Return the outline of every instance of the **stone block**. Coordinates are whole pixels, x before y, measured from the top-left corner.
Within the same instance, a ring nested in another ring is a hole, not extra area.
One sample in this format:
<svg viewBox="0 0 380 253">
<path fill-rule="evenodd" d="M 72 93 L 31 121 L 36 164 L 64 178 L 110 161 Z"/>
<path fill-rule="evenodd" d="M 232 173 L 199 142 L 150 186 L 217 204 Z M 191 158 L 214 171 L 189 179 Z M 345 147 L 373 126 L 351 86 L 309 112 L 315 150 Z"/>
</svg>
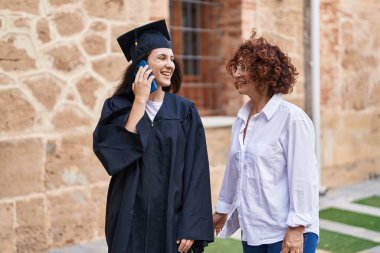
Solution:
<svg viewBox="0 0 380 253">
<path fill-rule="evenodd" d="M 126 9 L 126 14 L 130 22 L 138 23 L 142 24 L 150 22 L 149 21 L 150 15 L 154 17 L 153 13 L 149 13 L 151 4 L 154 1 L 144 1 L 128 0 L 124 0 L 124 4 L 127 8 Z M 169 5 L 168 0 L 160 0 L 161 8 L 158 9 L 159 12 L 164 13 L 163 9 L 166 8 L 166 13 L 169 14 L 168 11 L 168 7 Z M 163 18 L 169 19 L 169 15 L 168 15 Z"/>
<path fill-rule="evenodd" d="M 324 14 L 320 19 L 320 30 L 321 36 L 320 45 L 321 60 L 320 64 L 321 72 L 321 103 L 332 108 L 336 108 L 337 106 L 341 106 L 340 95 L 340 91 L 336 91 L 337 88 L 340 81 L 338 64 L 331 64 L 331 63 L 340 61 L 340 56 L 339 37 L 340 27 L 338 22 L 339 18 L 339 4 L 336 0 L 327 2 L 325 1 L 321 2 L 320 9 Z M 338 97 L 336 93 L 339 93 Z"/>
<path fill-rule="evenodd" d="M 2 181 L 0 185 L 0 198 L 19 196 L 37 192 L 41 192 L 44 190 L 43 179 L 43 145 L 40 139 L 36 138 L 28 138 L 30 139 L 25 139 L 0 142 L 0 177 Z"/>
<path fill-rule="evenodd" d="M 343 115 L 340 115 L 341 125 L 342 123 L 341 127 L 345 129 L 345 131 L 351 131 L 353 134 L 361 132 L 362 133 L 369 133 L 370 131 L 371 125 L 371 121 L 373 117 L 372 113 L 364 112 L 355 112 L 349 111 L 351 112 L 347 112 Z"/>
<path fill-rule="evenodd" d="M 102 32 L 106 31 L 107 27 L 107 24 L 101 21 L 93 21 L 90 26 L 90 29 L 96 32 Z"/>
<path fill-rule="evenodd" d="M 102 181 L 106 181 L 109 179 L 104 169 L 94 154 L 92 148 L 92 135 L 90 133 L 86 135 L 74 135 L 66 136 L 58 140 L 50 140 L 48 143 L 49 150 L 46 150 L 45 179 L 45 184 L 48 189 L 53 189 L 63 187 L 67 187 L 75 185 L 87 185 L 91 183 Z"/>
<path fill-rule="evenodd" d="M 376 130 L 372 132 L 372 125 L 375 118 L 373 113 L 363 111 L 359 112 L 351 111 L 337 111 L 332 109 L 321 114 L 322 121 L 321 130 L 321 151 L 322 165 L 330 167 L 350 163 L 357 161 L 374 157 L 378 154 L 379 148 L 376 148 L 376 139 L 379 140 L 380 135 L 376 138 Z"/>
<path fill-rule="evenodd" d="M 71 44 L 73 45 L 59 45 L 52 49 L 47 52 L 46 54 L 51 62 L 52 62 L 53 67 L 58 70 L 65 72 L 70 72 L 84 65 L 84 59 L 76 45 Z"/>
<path fill-rule="evenodd" d="M 36 111 L 30 103 L 20 91 L 16 89 L 5 89 L 0 91 L 0 115 L 1 119 L 0 124 L 0 132 L 13 132 L 22 131 L 27 129 L 33 126 L 34 121 L 36 117 Z"/>
<path fill-rule="evenodd" d="M 85 127 L 89 127 L 91 124 L 90 117 L 84 113 L 81 109 L 75 106 L 68 105 L 60 108 L 55 114 L 52 119 L 52 122 L 55 129 L 59 131 L 68 130 L 72 130 L 76 128 Z"/>
<path fill-rule="evenodd" d="M 95 71 L 104 78 L 109 81 L 113 81 L 120 80 L 122 76 L 124 71 L 128 65 L 128 63 L 125 57 L 121 54 L 118 56 L 114 56 L 112 55 L 102 59 L 98 60 L 92 62 L 92 66 L 94 70 Z"/>
<path fill-rule="evenodd" d="M 366 141 L 368 145 L 368 152 L 367 157 L 374 159 L 375 158 L 380 157 L 380 134 L 379 127 L 377 127 L 376 130 L 371 131 L 371 133 Z M 379 121 L 380 116 L 377 116 L 377 117 Z"/>
<path fill-rule="evenodd" d="M 58 33 L 62 36 L 70 36 L 78 33 L 82 31 L 84 27 L 84 24 L 83 15 L 80 11 L 77 11 L 73 12 L 62 12 L 56 13 L 53 19 L 55 23 Z"/>
<path fill-rule="evenodd" d="M 226 164 L 230 145 L 230 127 L 223 127 L 221 128 L 207 128 L 205 129 L 207 145 L 209 161 L 210 165 L 210 178 L 212 198 L 213 206 L 215 206 L 216 201 L 219 195 L 220 188 L 222 183 Z"/>
<path fill-rule="evenodd" d="M 40 18 L 37 22 L 36 29 L 36 31 L 38 35 L 39 40 L 43 43 L 46 43 L 51 41 L 51 39 L 49 23 L 48 19 L 44 18 Z"/>
<path fill-rule="evenodd" d="M 24 28 L 24 30 L 30 30 L 30 28 L 31 20 L 27 18 L 18 18 L 14 20 L 14 26 L 17 28 Z"/>
<path fill-rule="evenodd" d="M 290 93 L 292 94 L 286 95 L 284 96 L 285 100 L 289 101 L 289 102 L 294 104 L 303 110 L 305 110 L 305 98 L 303 94 L 294 93 Z"/>
<path fill-rule="evenodd" d="M 101 0 L 85 0 L 84 3 L 84 7 L 87 12 L 89 16 L 96 17 L 105 18 L 111 20 L 125 20 L 128 18 L 126 14 L 127 14 L 126 9 L 131 7 L 133 5 L 132 4 L 127 7 L 125 3 L 125 1 L 121 0 L 105 1 Z"/>
<path fill-rule="evenodd" d="M 320 166 L 325 167 L 334 166 L 336 161 L 335 162 L 334 155 L 335 142 L 334 137 L 335 131 L 330 129 L 326 129 L 322 127 L 320 140 L 321 142 L 321 162 Z"/>
<path fill-rule="evenodd" d="M 346 110 L 351 110 L 349 109 L 358 110 L 364 110 L 368 105 L 369 101 L 368 97 L 369 85 L 370 85 L 369 80 L 370 76 L 368 72 L 361 71 L 357 70 L 351 74 L 347 74 L 342 77 L 344 84 L 341 88 L 341 96 L 345 99 L 341 102 L 343 103 L 342 107 Z M 356 85 L 352 85 L 353 82 Z"/>
<path fill-rule="evenodd" d="M 103 184 L 105 185 L 99 186 L 94 186 L 92 189 L 93 210 L 94 214 L 95 224 L 95 228 L 96 236 L 99 237 L 104 237 L 105 218 L 106 208 L 106 204 L 108 188 L 108 183 Z"/>
<path fill-rule="evenodd" d="M 84 241 L 88 241 L 94 238 L 95 235 L 94 230 L 94 215 L 93 204 L 89 190 L 71 190 L 52 195 L 48 195 L 47 199 L 50 216 L 51 225 L 52 247 L 62 247 Z"/>
<path fill-rule="evenodd" d="M 169 4 L 169 0 L 161 0 L 157 1 L 148 1 L 149 3 L 149 10 L 150 20 L 154 20 L 167 19 L 169 16 L 169 7 L 168 9 Z"/>
<path fill-rule="evenodd" d="M 303 1 L 301 0 L 296 0 L 282 1 L 274 0 L 271 0 L 267 1 L 260 1 L 261 8 L 265 7 L 271 9 L 285 9 L 298 8 L 302 8 L 303 4 Z M 249 0 L 243 0 L 243 2 L 247 1 L 251 1 Z"/>
<path fill-rule="evenodd" d="M 360 49 L 351 48 L 347 48 L 344 50 L 344 54 L 342 56 L 342 67 L 346 70 L 352 70 L 350 71 L 360 70 L 362 67 L 364 62 L 363 61 L 363 56 L 361 51 L 360 50 Z"/>
<path fill-rule="evenodd" d="M 297 31 L 302 30 L 303 18 L 303 5 L 299 5 L 301 6 L 294 6 L 294 8 L 290 9 L 280 9 L 275 11 L 273 16 L 274 20 L 274 26 L 275 32 L 276 32 L 284 36 L 295 38 L 297 38 L 297 36 L 301 36 L 301 37 L 298 38 L 302 41 L 302 32 Z M 272 11 L 273 14 L 273 10 L 270 10 L 269 9 L 269 13 Z"/>
<path fill-rule="evenodd" d="M 16 237 L 14 231 L 14 226 L 15 222 L 14 217 L 14 204 L 12 203 L 0 203 L 0 246 L 1 252 L 12 253 L 16 253 Z"/>
<path fill-rule="evenodd" d="M 269 43 L 271 43 L 278 45 L 284 52 L 293 52 L 295 47 L 295 41 L 291 38 L 289 38 L 282 36 L 281 35 L 270 30 L 264 30 L 261 35 L 257 35 L 259 36 L 263 36 Z"/>
<path fill-rule="evenodd" d="M 376 82 L 372 84 L 371 89 L 369 93 L 369 105 L 373 106 L 377 106 L 378 109 L 380 104 L 380 80 Z"/>
<path fill-rule="evenodd" d="M 43 198 L 35 198 L 27 200 L 21 200 L 16 202 L 16 213 L 17 225 L 16 229 L 17 241 L 17 252 L 40 252 L 44 251 L 48 249 L 48 231 L 46 215 L 45 208 L 45 203 Z"/>
<path fill-rule="evenodd" d="M 370 157 L 374 158 L 376 157 L 380 157 L 380 112 L 378 109 L 377 111 L 373 111 L 371 115 L 369 130 L 370 134 L 369 135 L 368 145 L 368 149 L 370 152 Z"/>
<path fill-rule="evenodd" d="M 49 110 L 52 110 L 58 101 L 59 96 L 61 91 L 61 87 L 64 87 L 64 83 L 60 80 L 53 76 L 49 74 L 39 74 L 32 77 L 22 80 L 31 91 L 35 98 Z"/>
<path fill-rule="evenodd" d="M 16 83 L 16 81 L 10 77 L 4 74 L 0 74 L 0 85 L 15 85 Z"/>
<path fill-rule="evenodd" d="M 83 103 L 91 109 L 93 109 L 95 105 L 98 98 L 97 93 L 101 90 L 102 86 L 100 82 L 93 77 L 89 75 L 87 75 L 83 77 L 76 83 L 76 87 L 80 94 L 82 99 Z"/>
<path fill-rule="evenodd" d="M 377 109 L 372 111 L 371 123 L 370 124 L 371 133 L 374 132 L 379 132 L 380 134 L 379 128 L 380 130 L 380 109 L 378 106 Z"/>
<path fill-rule="evenodd" d="M 359 160 L 355 162 L 337 166 L 325 167 L 322 170 L 321 175 L 321 179 L 322 185 L 332 188 L 337 188 L 357 183 L 361 181 L 369 179 L 371 174 L 378 174 L 380 171 L 380 159 L 376 158 L 377 159 L 371 159 Z"/>
<path fill-rule="evenodd" d="M 87 34 L 81 42 L 83 48 L 86 52 L 87 53 L 92 56 L 94 55 L 98 55 L 106 53 L 106 40 L 104 37 L 96 35 L 91 34 Z"/>
<path fill-rule="evenodd" d="M 49 2 L 52 6 L 56 7 L 60 7 L 60 6 L 68 4 L 76 3 L 79 1 L 75 0 L 49 0 Z"/>
<path fill-rule="evenodd" d="M 131 24 L 129 25 L 113 25 L 111 29 L 112 32 L 111 37 L 111 48 L 112 52 L 122 52 L 119 45 L 117 41 L 117 38 L 121 35 L 133 29 L 139 25 L 135 24 Z"/>
<path fill-rule="evenodd" d="M 367 144 L 370 139 L 370 134 L 366 133 L 347 131 L 343 128 L 339 128 L 335 133 L 333 141 L 334 141 L 334 148 L 333 152 L 334 162 L 335 165 L 341 165 L 351 163 L 362 160 L 368 158 L 369 150 L 368 144 Z"/>
<path fill-rule="evenodd" d="M 372 41 L 372 45 L 371 49 L 378 52 L 380 49 L 380 32 L 376 30 L 375 30 L 373 34 L 369 39 L 373 40 Z"/>
<path fill-rule="evenodd" d="M 224 92 L 225 92 L 223 97 L 221 101 L 223 112 L 227 115 L 232 116 L 236 116 L 240 108 L 243 104 L 243 101 L 244 97 L 240 95 L 235 95 L 238 93 L 237 92 L 233 85 L 232 81 L 228 83 L 228 87 L 226 88 Z"/>
<path fill-rule="evenodd" d="M 11 1 L 7 0 L 0 0 L 0 5 L 2 10 L 3 9 L 18 12 L 23 12 L 39 15 L 39 5 L 40 1 L 38 0 L 27 0 L 29 1 L 21 0 L 15 0 Z"/>
<path fill-rule="evenodd" d="M 352 45 L 354 42 L 353 26 L 352 22 L 347 21 L 341 24 L 341 28 L 343 43 L 346 45 Z"/>
<path fill-rule="evenodd" d="M 337 113 L 339 116 L 341 113 L 340 111 L 332 110 L 324 110 L 323 114 L 322 112 L 321 115 L 321 128 L 327 130 L 337 130 L 340 126 L 340 117 L 337 117 Z"/>
<path fill-rule="evenodd" d="M 339 39 L 340 25 L 337 21 L 339 18 L 338 5 L 334 4 L 329 5 L 321 4 L 321 12 L 323 8 L 323 10 L 325 14 L 321 16 L 321 35 L 325 39 L 321 40 L 320 39 L 321 46 L 324 45 L 330 45 L 331 48 L 335 50 L 332 51 L 338 52 L 339 50 L 339 42 L 338 44 Z M 321 53 L 323 53 L 322 50 Z"/>
<path fill-rule="evenodd" d="M 342 108 L 343 101 L 345 98 L 341 96 L 340 86 L 337 84 L 341 81 L 339 79 L 338 68 L 334 67 L 330 67 L 329 65 L 325 65 L 321 69 L 322 74 L 320 84 L 321 84 L 320 91 L 320 99 L 322 108 L 338 110 Z"/>
<path fill-rule="evenodd" d="M 30 47 L 33 43 L 29 37 L 22 35 L 7 35 L 0 39 L 0 48 L 2 49 L 0 52 L 0 67 L 5 71 L 16 71 L 31 70 L 36 68 L 36 60 L 29 55 Z"/>
<path fill-rule="evenodd" d="M 206 134 L 206 138 L 207 144 L 208 154 L 210 165 L 211 166 L 225 165 L 226 164 L 228 152 L 230 144 L 230 131 L 231 133 L 230 127 L 225 127 L 221 128 L 206 128 L 205 132 Z"/>
<path fill-rule="evenodd" d="M 296 69 L 299 74 L 296 81 L 295 85 L 293 87 L 293 94 L 301 95 L 305 95 L 305 84 L 304 86 L 305 80 L 305 76 L 304 59 L 302 55 L 301 54 L 291 55 L 287 54 L 290 58 L 292 63 L 296 68 Z"/>
<path fill-rule="evenodd" d="M 216 202 L 219 196 L 220 189 L 222 185 L 226 166 L 221 164 L 220 164 L 216 166 L 210 166 L 210 178 L 211 188 L 212 206 L 215 207 Z"/>
</svg>

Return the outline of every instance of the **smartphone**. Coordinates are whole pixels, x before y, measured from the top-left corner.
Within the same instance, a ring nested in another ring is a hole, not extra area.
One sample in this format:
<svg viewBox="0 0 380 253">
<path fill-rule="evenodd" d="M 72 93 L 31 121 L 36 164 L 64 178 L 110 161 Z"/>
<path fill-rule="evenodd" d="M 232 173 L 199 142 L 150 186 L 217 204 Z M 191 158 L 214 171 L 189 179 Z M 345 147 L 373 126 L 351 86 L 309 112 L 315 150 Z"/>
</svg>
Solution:
<svg viewBox="0 0 380 253">
<path fill-rule="evenodd" d="M 157 85 L 154 79 L 151 84 L 151 88 L 150 93 L 154 92 L 155 90 L 156 92 L 157 86 Z M 141 65 L 141 67 L 145 67 L 147 64 L 148 63 L 144 60 L 141 60 L 138 65 L 137 68 L 138 69 Z M 153 74 L 149 74 L 149 78 L 151 75 Z M 137 72 L 136 70 L 136 72 L 135 75 Z"/>
</svg>

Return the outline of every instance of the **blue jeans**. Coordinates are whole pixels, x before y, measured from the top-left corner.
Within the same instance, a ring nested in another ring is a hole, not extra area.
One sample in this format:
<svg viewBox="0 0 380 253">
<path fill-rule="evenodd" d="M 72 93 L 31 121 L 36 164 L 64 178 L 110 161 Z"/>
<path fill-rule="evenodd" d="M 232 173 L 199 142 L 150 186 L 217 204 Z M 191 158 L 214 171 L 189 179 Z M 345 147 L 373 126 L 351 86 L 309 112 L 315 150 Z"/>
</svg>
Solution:
<svg viewBox="0 0 380 253">
<path fill-rule="evenodd" d="M 282 245 L 282 241 L 270 244 L 265 244 L 256 246 L 252 246 L 248 245 L 246 241 L 242 241 L 243 247 L 243 252 L 246 253 L 280 253 Z M 314 233 L 309 232 L 304 234 L 303 253 L 315 253 L 317 247 L 318 241 L 318 236 Z"/>
</svg>

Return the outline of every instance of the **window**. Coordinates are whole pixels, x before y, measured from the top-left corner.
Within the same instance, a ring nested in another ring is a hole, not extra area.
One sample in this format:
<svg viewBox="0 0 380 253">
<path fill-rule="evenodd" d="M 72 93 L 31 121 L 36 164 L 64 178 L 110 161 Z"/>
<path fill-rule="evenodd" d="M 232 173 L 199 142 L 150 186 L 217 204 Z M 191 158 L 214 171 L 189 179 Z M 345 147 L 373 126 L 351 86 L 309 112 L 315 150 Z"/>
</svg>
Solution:
<svg viewBox="0 0 380 253">
<path fill-rule="evenodd" d="M 174 53 L 177 58 L 182 63 L 182 67 L 184 78 L 180 94 L 194 101 L 202 115 L 216 115 L 220 113 L 220 103 L 218 97 L 219 86 L 218 73 L 221 66 L 221 58 L 219 55 L 219 50 L 220 32 L 217 28 L 219 3 L 214 0 L 170 0 L 170 27 Z"/>
</svg>

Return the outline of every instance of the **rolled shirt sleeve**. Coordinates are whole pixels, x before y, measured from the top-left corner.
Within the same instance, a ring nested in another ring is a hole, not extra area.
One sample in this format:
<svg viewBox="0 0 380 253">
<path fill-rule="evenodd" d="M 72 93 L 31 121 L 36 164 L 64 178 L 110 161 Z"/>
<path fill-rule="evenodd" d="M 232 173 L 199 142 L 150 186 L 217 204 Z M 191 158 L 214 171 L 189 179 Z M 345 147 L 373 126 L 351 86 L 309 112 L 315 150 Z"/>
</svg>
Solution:
<svg viewBox="0 0 380 253">
<path fill-rule="evenodd" d="M 296 227 L 301 225 L 307 228 L 312 224 L 314 215 L 313 214 L 318 208 L 319 181 L 318 168 L 315 152 L 315 136 L 313 124 L 310 119 L 295 119 L 290 122 L 287 134 L 288 143 L 285 152 L 287 160 L 287 170 L 290 200 L 290 210 L 285 224 L 290 227 Z"/>
</svg>

